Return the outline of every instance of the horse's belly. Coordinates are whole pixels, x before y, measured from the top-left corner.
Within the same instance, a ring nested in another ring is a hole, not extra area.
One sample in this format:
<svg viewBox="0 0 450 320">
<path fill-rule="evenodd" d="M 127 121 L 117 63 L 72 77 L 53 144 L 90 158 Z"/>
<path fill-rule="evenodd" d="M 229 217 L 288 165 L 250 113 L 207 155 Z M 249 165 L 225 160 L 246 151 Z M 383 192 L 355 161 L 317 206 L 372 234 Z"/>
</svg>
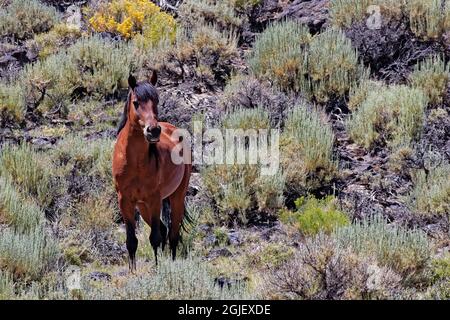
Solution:
<svg viewBox="0 0 450 320">
<path fill-rule="evenodd" d="M 177 169 L 173 171 L 171 175 L 163 175 L 166 177 L 161 177 L 161 195 L 163 199 L 164 199 L 173 194 L 177 189 L 181 183 L 184 175 L 184 165 L 183 165 L 175 167 Z"/>
</svg>

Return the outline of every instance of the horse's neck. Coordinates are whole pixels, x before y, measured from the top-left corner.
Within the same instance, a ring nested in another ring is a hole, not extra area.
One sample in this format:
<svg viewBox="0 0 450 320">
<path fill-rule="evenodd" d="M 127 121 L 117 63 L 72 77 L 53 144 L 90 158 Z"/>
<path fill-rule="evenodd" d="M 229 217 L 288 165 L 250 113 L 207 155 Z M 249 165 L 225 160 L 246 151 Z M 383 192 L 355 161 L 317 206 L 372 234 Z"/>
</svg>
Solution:
<svg viewBox="0 0 450 320">
<path fill-rule="evenodd" d="M 124 139 L 126 157 L 128 160 L 131 159 L 137 160 L 139 162 L 144 161 L 148 155 L 148 144 L 145 139 L 144 135 L 140 127 L 132 126 L 129 120 L 123 130 L 123 136 L 120 138 Z"/>
</svg>

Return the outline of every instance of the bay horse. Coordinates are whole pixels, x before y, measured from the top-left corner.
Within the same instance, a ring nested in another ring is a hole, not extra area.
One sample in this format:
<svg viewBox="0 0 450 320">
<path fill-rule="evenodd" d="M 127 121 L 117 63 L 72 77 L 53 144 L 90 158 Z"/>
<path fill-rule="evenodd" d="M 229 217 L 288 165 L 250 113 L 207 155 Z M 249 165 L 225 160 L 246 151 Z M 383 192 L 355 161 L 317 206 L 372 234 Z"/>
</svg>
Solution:
<svg viewBox="0 0 450 320">
<path fill-rule="evenodd" d="M 190 163 L 174 164 L 171 158 L 171 153 L 178 141 L 171 137 L 176 127 L 168 123 L 158 121 L 158 108 L 159 96 L 156 88 L 157 74 L 155 70 L 148 81 L 138 82 L 134 76 L 130 74 L 128 81 L 129 89 L 127 99 L 119 125 L 117 139 L 114 147 L 112 169 L 113 178 L 118 197 L 119 208 L 126 227 L 126 245 L 129 256 L 129 266 L 131 272 L 136 271 L 136 253 L 138 245 L 138 240 L 135 233 L 136 227 L 135 209 L 138 209 L 143 219 L 151 228 L 149 239 L 154 251 L 156 266 L 158 262 L 157 250 L 160 245 L 163 251 L 167 240 L 167 228 L 161 220 L 161 214 L 169 220 L 169 242 L 173 261 L 176 256 L 176 251 L 180 236 L 180 228 L 183 220 L 187 215 L 185 204 L 185 200 L 192 168 Z"/>
</svg>

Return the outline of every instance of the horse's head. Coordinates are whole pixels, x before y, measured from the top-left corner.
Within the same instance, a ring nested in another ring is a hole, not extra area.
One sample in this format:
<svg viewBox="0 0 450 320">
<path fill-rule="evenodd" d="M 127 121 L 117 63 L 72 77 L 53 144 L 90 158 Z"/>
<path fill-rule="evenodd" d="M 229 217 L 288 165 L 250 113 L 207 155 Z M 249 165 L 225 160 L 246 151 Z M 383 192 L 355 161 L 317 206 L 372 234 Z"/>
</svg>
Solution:
<svg viewBox="0 0 450 320">
<path fill-rule="evenodd" d="M 161 132 L 161 128 L 158 124 L 158 112 L 157 108 L 159 100 L 157 89 L 155 87 L 157 80 L 157 74 L 154 70 L 149 81 L 137 82 L 136 78 L 132 75 L 129 76 L 128 83 L 130 88 L 128 109 L 129 111 L 130 120 L 141 127 L 145 137 L 149 143 L 157 143 L 159 140 Z"/>
</svg>

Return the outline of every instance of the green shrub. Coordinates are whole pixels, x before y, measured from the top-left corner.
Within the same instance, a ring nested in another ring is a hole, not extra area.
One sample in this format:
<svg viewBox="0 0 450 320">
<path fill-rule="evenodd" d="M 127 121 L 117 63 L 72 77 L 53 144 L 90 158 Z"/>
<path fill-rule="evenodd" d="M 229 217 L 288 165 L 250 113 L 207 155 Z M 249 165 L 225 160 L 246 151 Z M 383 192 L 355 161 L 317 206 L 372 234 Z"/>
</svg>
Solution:
<svg viewBox="0 0 450 320">
<path fill-rule="evenodd" d="M 23 39 L 32 37 L 33 34 L 48 31 L 59 19 L 56 9 L 50 6 L 45 5 L 41 2 L 36 0 L 13 0 L 6 8 L 0 12 L 0 36 L 13 36 L 18 39 Z"/>
<path fill-rule="evenodd" d="M 273 24 L 266 28 L 257 38 L 254 43 L 252 52 L 248 61 L 251 69 L 256 76 L 273 81 L 277 86 L 283 90 L 292 90 L 297 92 L 303 89 L 304 75 L 306 68 L 306 53 L 305 49 L 311 40 L 311 36 L 308 27 L 297 22 L 287 20 Z"/>
<path fill-rule="evenodd" d="M 418 36 L 426 40 L 434 40 L 440 37 L 446 29 L 446 12 L 442 10 L 443 0 L 430 0 L 428 1 L 416 0 L 333 0 L 330 3 L 330 12 L 332 25 L 340 27 L 349 27 L 355 22 L 359 22 L 370 18 L 373 12 L 369 11 L 369 6 L 374 5 L 379 6 L 381 23 L 391 19 L 400 20 L 404 17 L 408 17 L 411 30 Z"/>
<path fill-rule="evenodd" d="M 6 272 L 2 270 L 0 270 L 0 300 L 8 300 L 14 297 L 15 295 L 14 289 L 15 287 L 12 275 L 8 272 Z"/>
<path fill-rule="evenodd" d="M 151 66 L 162 74 L 166 73 L 171 77 L 178 80 L 187 80 L 192 81 L 195 79 L 200 82 L 200 86 L 205 85 L 211 89 L 215 88 L 218 84 L 223 86 L 234 69 L 233 62 L 239 55 L 237 48 L 237 38 L 235 32 L 229 31 L 220 31 L 217 26 L 202 23 L 198 23 L 192 30 L 188 30 L 182 29 L 177 32 L 177 38 L 174 46 L 165 44 L 144 54 L 146 58 L 145 64 Z"/>
<path fill-rule="evenodd" d="M 424 114 L 428 101 L 427 97 L 421 90 L 404 86 L 392 86 L 387 88 L 381 87 L 377 88 L 369 93 L 356 112 L 352 116 L 347 123 L 347 127 L 351 138 L 356 142 L 367 148 L 373 147 L 375 143 L 386 142 L 393 147 L 403 145 L 407 145 L 418 138 L 422 131 L 424 118 Z"/>
<path fill-rule="evenodd" d="M 447 215 L 450 211 L 450 182 L 449 178 L 450 174 L 450 164 L 444 164 L 428 170 L 428 174 L 423 170 L 414 171 L 412 175 L 414 185 L 413 189 L 409 195 L 407 201 L 412 209 L 416 212 L 430 215 L 434 214 L 443 215 Z"/>
<path fill-rule="evenodd" d="M 433 259 L 432 264 L 431 262 L 432 276 L 432 280 L 435 282 L 443 280 L 448 281 L 450 281 L 450 253 L 446 252 L 442 257 Z"/>
<path fill-rule="evenodd" d="M 203 169 L 202 176 L 205 186 L 207 195 L 216 203 L 218 210 L 220 222 L 229 222 L 236 221 L 246 223 L 252 208 L 271 213 L 282 206 L 283 202 L 284 176 L 279 172 L 273 176 L 260 176 L 260 171 L 257 165 L 238 165 L 214 165 Z"/>
<path fill-rule="evenodd" d="M 312 236 L 322 232 L 329 234 L 337 228 L 350 224 L 350 221 L 347 215 L 339 210 L 336 205 L 334 196 L 329 196 L 324 199 L 320 200 L 312 196 L 298 198 L 295 203 L 297 209 L 295 212 L 285 211 L 281 214 L 280 218 L 283 222 L 294 224 L 305 236 Z"/>
<path fill-rule="evenodd" d="M 422 90 L 426 93 L 431 104 L 436 105 L 442 103 L 444 94 L 445 95 L 450 78 L 450 66 L 446 64 L 442 57 L 436 56 L 432 56 L 419 63 L 415 66 L 414 72 L 410 75 L 410 80 L 413 86 Z"/>
<path fill-rule="evenodd" d="M 87 284 L 86 289 L 87 293 L 85 298 L 90 299 L 192 299 L 248 299 L 252 297 L 244 283 L 234 285 L 230 288 L 225 287 L 222 289 L 215 283 L 214 278 L 209 271 L 207 266 L 201 259 L 190 256 L 186 259 L 178 259 L 173 261 L 168 257 L 162 257 L 158 262 L 158 267 L 154 273 L 142 272 L 141 270 L 135 277 L 128 277 L 117 286 L 110 282 L 106 282 L 99 285 L 93 285 Z"/>
<path fill-rule="evenodd" d="M 222 29 L 238 28 L 243 24 L 243 19 L 236 15 L 232 1 L 228 0 L 227 1 L 209 0 L 186 0 L 179 6 L 179 19 L 184 26 L 190 29 L 200 22 L 207 23 L 212 23 L 217 25 Z"/>
<path fill-rule="evenodd" d="M 450 3 L 448 2 L 445 3 L 444 11 L 443 28 L 444 32 L 448 32 L 449 29 L 450 31 Z"/>
<path fill-rule="evenodd" d="M 232 128 L 230 129 L 237 128 L 245 130 L 252 129 L 256 130 L 263 129 L 269 129 L 270 125 L 269 114 L 264 110 L 260 108 L 255 108 L 253 109 L 236 109 L 235 111 L 229 112 L 226 114 L 222 122 L 222 125 L 224 129 Z"/>
<path fill-rule="evenodd" d="M 138 63 L 132 56 L 131 47 L 120 42 L 112 42 L 94 36 L 89 38 L 82 38 L 64 52 L 53 55 L 32 65 L 27 65 L 21 77 L 20 83 L 24 89 L 26 104 L 45 112 L 58 112 L 64 116 L 68 113 L 67 108 L 70 102 L 79 98 L 75 93 L 85 94 L 96 97 L 101 97 L 114 94 L 121 89 L 127 88 L 127 78 L 131 69 Z"/>
<path fill-rule="evenodd" d="M 411 30 L 418 36 L 427 40 L 431 40 L 439 38 L 444 30 L 444 17 L 442 7 L 442 0 L 430 0 L 426 1 L 416 0 L 408 0 L 408 6 L 410 25 Z"/>
<path fill-rule="evenodd" d="M 371 91 L 378 91 L 385 87 L 385 84 L 382 82 L 366 79 L 364 79 L 350 89 L 349 99 L 348 106 L 351 111 L 356 111 L 367 98 Z"/>
<path fill-rule="evenodd" d="M 21 74 L 18 84 L 22 87 L 24 99 L 24 108 L 30 106 L 32 110 L 49 111 L 63 115 L 67 113 L 67 106 L 70 102 L 72 93 L 77 87 L 77 79 L 79 75 L 76 70 L 75 64 L 67 54 L 63 53 L 50 56 L 44 60 L 40 60 L 33 64 L 27 64 Z"/>
<path fill-rule="evenodd" d="M 0 176 L 0 222 L 13 226 L 16 230 L 23 231 L 27 231 L 31 230 L 37 226 L 43 225 L 45 215 L 38 205 L 31 201 L 25 198 L 15 189 L 13 184 L 5 178 Z"/>
<path fill-rule="evenodd" d="M 98 237 L 102 232 L 108 232 L 113 228 L 115 215 L 114 209 L 108 198 L 103 192 L 101 195 L 90 195 L 80 200 L 80 202 L 75 206 L 73 215 L 79 229 L 85 234 L 93 234 L 95 238 L 94 241 L 99 240 Z"/>
<path fill-rule="evenodd" d="M 40 278 L 52 265 L 56 260 L 58 253 L 58 248 L 56 243 L 48 236 L 43 228 L 36 228 L 29 232 L 21 233 L 9 229 L 3 230 L 0 236 L 0 265 L 2 269 L 10 272 L 17 278 L 21 277 L 33 280 Z"/>
<path fill-rule="evenodd" d="M 23 94 L 21 89 L 19 85 L 15 84 L 9 85 L 2 83 L 0 83 L 0 112 L 2 120 L 9 122 L 7 123 L 16 122 L 20 122 L 24 119 L 25 111 L 23 99 Z"/>
<path fill-rule="evenodd" d="M 264 176 L 260 174 L 260 169 L 262 164 L 253 164 L 248 161 L 249 156 L 253 151 L 249 151 L 250 143 L 246 145 L 246 139 L 250 141 L 254 141 L 252 137 L 258 138 L 258 129 L 270 129 L 270 122 L 268 113 L 260 108 L 253 109 L 238 109 L 233 112 L 229 112 L 224 115 L 222 122 L 224 129 L 242 129 L 243 136 L 238 135 L 235 140 L 242 148 L 244 155 L 239 150 L 235 150 L 234 164 L 214 164 L 207 167 L 202 171 L 202 176 L 207 194 L 217 205 L 219 212 L 219 218 L 223 221 L 229 221 L 235 219 L 246 222 L 247 216 L 251 209 L 256 207 L 261 211 L 272 212 L 281 206 L 283 201 L 284 179 L 283 174 L 279 171 L 273 176 Z M 225 144 L 223 148 L 228 148 Z M 244 159 L 240 159 L 243 155 Z"/>
<path fill-rule="evenodd" d="M 228 112 L 240 109 L 250 109 L 259 108 L 265 110 L 269 115 L 272 127 L 279 127 L 283 125 L 284 117 L 292 107 L 295 102 L 295 97 L 288 95 L 272 86 L 266 81 L 261 81 L 250 75 L 237 74 L 228 81 L 223 93 L 218 100 L 221 108 L 224 112 Z"/>
<path fill-rule="evenodd" d="M 256 76 L 273 81 L 281 89 L 287 91 L 301 92 L 309 98 L 324 104 L 332 98 L 344 96 L 360 78 L 366 76 L 367 71 L 358 61 L 358 53 L 352 46 L 350 41 L 343 32 L 337 29 L 329 29 L 312 37 L 307 26 L 288 20 L 271 25 L 256 39 L 249 61 L 250 68 Z"/>
<path fill-rule="evenodd" d="M 279 267 L 281 266 L 292 258 L 295 252 L 293 248 L 289 246 L 279 243 L 270 243 L 266 245 L 260 246 L 259 245 L 257 250 L 251 252 L 246 258 L 248 260 L 246 263 L 253 268 L 268 268 Z"/>
<path fill-rule="evenodd" d="M 375 216 L 374 218 L 361 221 L 346 227 L 339 228 L 334 231 L 333 236 L 337 241 L 338 245 L 343 248 L 351 248 L 355 253 L 376 257 L 378 262 L 382 265 L 392 269 L 402 276 L 404 284 L 408 284 L 415 281 L 420 281 L 424 271 L 429 262 L 431 248 L 426 235 L 421 230 L 408 230 L 394 225 L 390 225 L 380 216 Z"/>
<path fill-rule="evenodd" d="M 121 42 L 111 42 L 95 36 L 88 38 L 83 38 L 68 49 L 68 54 L 74 62 L 79 73 L 79 84 L 90 94 L 106 95 L 115 93 L 119 89 L 128 87 L 127 80 L 129 74 L 134 64 L 131 47 Z"/>
<path fill-rule="evenodd" d="M 330 124 L 325 120 L 320 112 L 311 109 L 307 106 L 303 104 L 299 104 L 289 113 L 285 123 L 285 129 L 282 136 L 281 147 L 281 164 L 286 177 L 287 188 L 296 193 L 301 193 L 309 189 L 313 189 L 331 181 L 335 176 L 337 169 L 337 163 L 334 158 L 333 151 L 334 136 Z"/>
<path fill-rule="evenodd" d="M 246 11 L 250 9 L 254 8 L 260 4 L 261 4 L 262 0 L 233 0 L 235 8 L 242 11 Z"/>
<path fill-rule="evenodd" d="M 54 156 L 57 162 L 63 165 L 66 165 L 71 168 L 76 167 L 81 173 L 101 178 L 105 182 L 112 183 L 112 176 L 111 172 L 112 156 L 114 142 L 110 139 L 100 139 L 88 141 L 79 133 L 69 135 L 59 142 L 58 146 L 54 151 Z"/>
<path fill-rule="evenodd" d="M 81 31 L 75 28 L 73 28 L 65 24 L 56 24 L 50 31 L 36 35 L 35 37 L 27 42 L 27 47 L 34 52 L 38 54 L 41 59 L 45 58 L 73 44 L 77 39 L 81 37 Z"/>
<path fill-rule="evenodd" d="M 0 176 L 10 179 L 12 182 L 26 193 L 34 197 L 41 206 L 45 207 L 49 205 L 55 196 L 53 190 L 51 182 L 52 174 L 52 168 L 48 159 L 42 159 L 41 155 L 33 150 L 31 146 L 27 143 L 23 143 L 18 146 L 12 145 L 6 145 L 2 147 L 2 151 L 0 157 Z"/>
<path fill-rule="evenodd" d="M 306 93 L 317 102 L 324 103 L 335 97 L 341 97 L 348 93 L 350 89 L 360 78 L 365 77 L 367 72 L 364 68 L 358 61 L 358 52 L 352 47 L 351 42 L 341 30 L 329 29 L 313 37 L 310 43 L 308 54 L 307 70 L 310 81 L 306 84 L 308 89 Z"/>
<path fill-rule="evenodd" d="M 330 13 L 332 25 L 339 27 L 349 27 L 354 23 L 367 19 L 373 13 L 369 11 L 369 6 L 376 5 L 380 7 L 380 12 L 382 21 L 393 18 L 400 18 L 405 10 L 405 6 L 408 0 L 335 0 L 330 0 Z"/>
</svg>

